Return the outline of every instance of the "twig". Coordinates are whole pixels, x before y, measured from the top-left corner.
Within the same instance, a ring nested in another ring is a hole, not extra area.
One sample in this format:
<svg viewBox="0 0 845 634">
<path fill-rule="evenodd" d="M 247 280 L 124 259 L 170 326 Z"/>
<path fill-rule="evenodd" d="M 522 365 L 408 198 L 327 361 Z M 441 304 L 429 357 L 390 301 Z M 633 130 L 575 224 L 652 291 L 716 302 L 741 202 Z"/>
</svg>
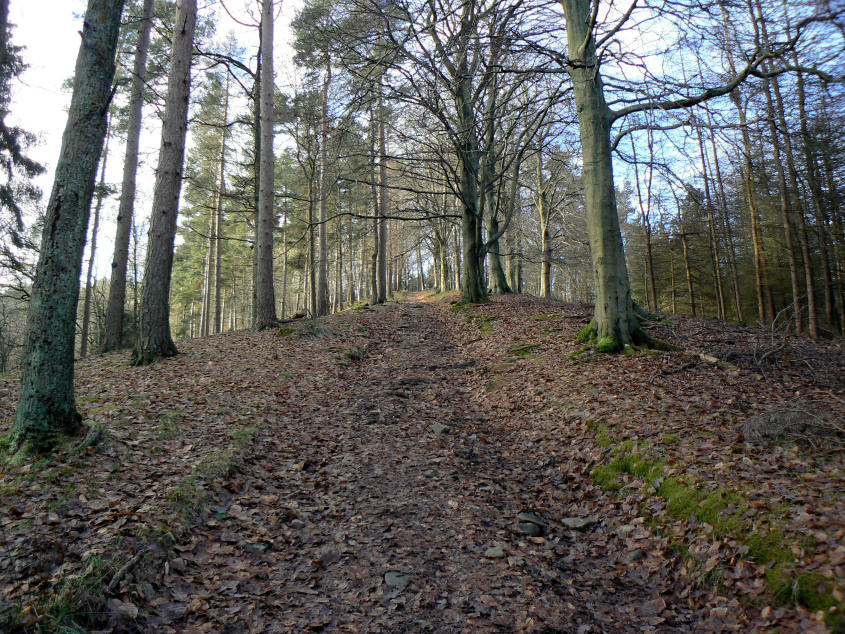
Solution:
<svg viewBox="0 0 845 634">
<path fill-rule="evenodd" d="M 137 563 L 146 552 L 146 548 L 137 553 L 119 569 L 113 576 L 106 589 L 106 594 L 110 594 L 116 590 L 118 585 L 126 575 Z"/>
</svg>

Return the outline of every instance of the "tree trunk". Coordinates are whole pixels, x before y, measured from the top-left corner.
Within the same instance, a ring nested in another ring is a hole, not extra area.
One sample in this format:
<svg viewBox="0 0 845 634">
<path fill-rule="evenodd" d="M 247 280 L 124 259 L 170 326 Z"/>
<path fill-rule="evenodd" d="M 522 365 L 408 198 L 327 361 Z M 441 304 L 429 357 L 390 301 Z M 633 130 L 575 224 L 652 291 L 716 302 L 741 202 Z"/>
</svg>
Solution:
<svg viewBox="0 0 845 634">
<path fill-rule="evenodd" d="M 724 320 L 726 316 L 723 285 L 722 280 L 718 239 L 713 211 L 714 207 L 710 193 L 709 174 L 709 168 L 704 148 L 702 131 L 699 126 L 697 132 L 702 165 L 702 171 L 704 182 L 705 199 L 708 221 L 708 230 L 711 264 L 713 271 L 714 293 L 717 304 L 717 314 L 719 319 Z"/>
<path fill-rule="evenodd" d="M 379 170 L 378 187 L 379 218 L 378 223 L 378 277 L 377 282 L 378 290 L 376 303 L 385 303 L 389 291 L 388 286 L 387 269 L 388 265 L 387 258 L 387 224 L 388 202 L 386 134 L 385 111 L 381 87 L 380 84 L 377 103 L 378 115 L 378 166 Z"/>
<path fill-rule="evenodd" d="M 229 77 L 227 73 L 225 87 L 223 115 L 223 126 L 221 132 L 221 144 L 215 209 L 216 215 L 214 238 L 215 249 L 214 254 L 215 258 L 214 293 L 214 334 L 222 333 L 222 320 L 223 316 L 222 303 L 222 246 L 223 204 L 225 197 L 226 144 L 228 131 L 229 92 Z"/>
<path fill-rule="evenodd" d="M 89 259 L 88 263 L 83 304 L 83 316 L 80 347 L 80 358 L 88 355 L 88 341 L 90 325 L 93 268 L 96 255 L 97 236 L 99 229 L 100 218 L 105 191 L 105 175 L 107 163 L 110 131 L 110 122 L 107 121 L 105 140 L 102 155 L 100 170 L 99 187 L 95 193 L 96 201 L 94 211 L 94 219 L 91 234 Z"/>
<path fill-rule="evenodd" d="M 140 336 L 133 353 L 132 362 L 137 365 L 149 363 L 159 357 L 173 356 L 178 352 L 171 336 L 169 319 L 170 289 L 174 242 L 182 177 L 190 86 L 191 57 L 197 10 L 196 0 L 181 0 L 178 5 L 174 28 L 170 71 L 152 209 L 148 247 L 142 288 Z"/>
<path fill-rule="evenodd" d="M 260 180 L 257 235 L 258 267 L 256 284 L 257 298 L 257 315 L 255 327 L 259 330 L 271 327 L 276 323 L 273 257 L 273 232 L 275 223 L 274 210 L 274 190 L 273 109 L 274 88 L 273 49 L 273 0 L 263 0 L 261 26 L 261 46 L 263 63 L 261 67 L 261 125 Z"/>
<path fill-rule="evenodd" d="M 89 0 L 75 71 L 74 88 L 53 187 L 48 204 L 27 321 L 27 334 L 18 404 L 11 437 L 12 450 L 37 450 L 51 446 L 57 434 L 77 432 L 82 419 L 76 407 L 73 382 L 76 315 L 83 253 L 97 168 L 102 149 L 115 66 L 115 57 L 123 0 Z"/>
<path fill-rule="evenodd" d="M 614 350 L 641 339 L 642 332 L 634 313 L 629 281 L 617 212 L 610 145 L 610 112 L 606 104 L 595 52 L 595 43 L 591 31 L 591 3 L 587 0 L 561 0 L 565 14 L 570 59 L 575 63 L 567 68 L 572 80 L 578 115 L 583 156 L 583 175 L 588 232 L 590 240 L 596 298 L 594 316 L 589 332 L 598 339 L 599 349 Z"/>
<path fill-rule="evenodd" d="M 139 27 L 137 46 L 133 64 L 132 85 L 129 106 L 129 113 L 122 185 L 118 211 L 114 250 L 111 268 L 110 285 L 102 350 L 106 352 L 120 348 L 122 337 L 124 307 L 126 299 L 126 280 L 130 237 L 133 221 L 133 212 L 135 197 L 140 135 L 142 120 L 143 92 L 146 75 L 146 66 L 149 44 L 154 0 L 144 0 L 143 9 L 143 18 Z"/>
<path fill-rule="evenodd" d="M 328 94 L 331 77 L 331 66 L 327 51 L 326 58 L 326 74 L 322 90 L 321 142 L 320 153 L 319 209 L 319 248 L 317 305 L 316 314 L 319 316 L 326 315 L 329 311 L 327 222 L 328 172 Z"/>
</svg>

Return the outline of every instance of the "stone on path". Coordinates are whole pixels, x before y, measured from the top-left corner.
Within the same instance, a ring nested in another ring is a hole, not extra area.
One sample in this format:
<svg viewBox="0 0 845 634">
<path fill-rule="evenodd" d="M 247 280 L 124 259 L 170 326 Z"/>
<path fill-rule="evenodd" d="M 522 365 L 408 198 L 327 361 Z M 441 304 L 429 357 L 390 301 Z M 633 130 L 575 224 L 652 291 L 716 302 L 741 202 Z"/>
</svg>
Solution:
<svg viewBox="0 0 845 634">
<path fill-rule="evenodd" d="M 599 519 L 592 517 L 568 517 L 561 520 L 564 525 L 569 528 L 575 530 L 585 530 L 594 525 L 599 523 Z"/>
</svg>

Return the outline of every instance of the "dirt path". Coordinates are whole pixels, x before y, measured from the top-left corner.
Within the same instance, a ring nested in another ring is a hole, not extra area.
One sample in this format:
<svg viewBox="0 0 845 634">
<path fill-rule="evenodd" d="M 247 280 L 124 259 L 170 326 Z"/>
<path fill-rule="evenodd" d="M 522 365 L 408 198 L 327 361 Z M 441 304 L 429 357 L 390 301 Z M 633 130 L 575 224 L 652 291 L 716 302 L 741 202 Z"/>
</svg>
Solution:
<svg viewBox="0 0 845 634">
<path fill-rule="evenodd" d="M 168 593 L 150 599 L 148 625 L 160 631 L 440 631 L 631 631 L 689 628 L 692 618 L 684 606 L 656 596 L 661 587 L 654 583 L 655 565 L 649 558 L 625 563 L 626 550 L 618 533 L 619 518 L 600 517 L 600 530 L 571 530 L 560 522 L 565 517 L 591 517 L 589 500 L 543 513 L 549 532 L 542 537 L 526 537 L 515 528 L 517 512 L 535 509 L 536 487 L 524 486 L 524 474 L 549 466 L 506 429 L 505 421 L 491 420 L 471 402 L 470 369 L 485 360 L 469 358 L 442 320 L 450 317 L 431 305 L 410 302 L 385 306 L 358 314 L 345 328 L 367 341 L 356 348 L 360 361 L 347 361 L 335 345 L 313 362 L 307 375 L 291 377 L 266 389 L 278 399 L 255 441 L 253 453 L 231 484 L 230 493 L 170 564 L 163 583 Z M 580 476 L 557 467 L 558 486 L 566 488 Z"/>
</svg>

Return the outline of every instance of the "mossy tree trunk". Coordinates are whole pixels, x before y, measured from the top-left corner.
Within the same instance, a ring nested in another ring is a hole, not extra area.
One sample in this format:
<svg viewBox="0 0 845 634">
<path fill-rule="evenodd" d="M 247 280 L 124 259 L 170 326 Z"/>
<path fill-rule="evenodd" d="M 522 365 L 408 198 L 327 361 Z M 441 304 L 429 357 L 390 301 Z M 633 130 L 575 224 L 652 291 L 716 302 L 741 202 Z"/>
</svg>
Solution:
<svg viewBox="0 0 845 634">
<path fill-rule="evenodd" d="M 578 116 L 583 157 L 583 176 L 588 229 L 593 267 L 596 300 L 591 334 L 610 349 L 616 349 L 625 344 L 633 344 L 642 332 L 634 313 L 615 197 L 610 139 L 611 113 L 605 101 L 592 32 L 591 7 L 589 0 L 561 0 L 566 20 L 570 64 L 568 70 L 572 81 Z"/>
<path fill-rule="evenodd" d="M 138 365 L 149 363 L 160 357 L 174 356 L 178 351 L 171 337 L 169 299 L 175 235 L 182 176 L 190 89 L 190 68 L 197 9 L 197 0 L 181 0 L 178 4 L 173 36 L 171 63 L 152 209 L 148 248 L 142 287 L 139 339 L 133 352 L 132 363 Z"/>
<path fill-rule="evenodd" d="M 123 0 L 89 0 L 75 71 L 74 89 L 46 217 L 29 310 L 27 339 L 18 406 L 12 430 L 12 446 L 15 451 L 25 447 L 35 450 L 50 446 L 58 434 L 73 434 L 80 428 L 81 417 L 76 407 L 73 387 L 76 314 L 83 253 L 97 168 L 103 145 L 115 68 L 115 57 Z"/>
</svg>

